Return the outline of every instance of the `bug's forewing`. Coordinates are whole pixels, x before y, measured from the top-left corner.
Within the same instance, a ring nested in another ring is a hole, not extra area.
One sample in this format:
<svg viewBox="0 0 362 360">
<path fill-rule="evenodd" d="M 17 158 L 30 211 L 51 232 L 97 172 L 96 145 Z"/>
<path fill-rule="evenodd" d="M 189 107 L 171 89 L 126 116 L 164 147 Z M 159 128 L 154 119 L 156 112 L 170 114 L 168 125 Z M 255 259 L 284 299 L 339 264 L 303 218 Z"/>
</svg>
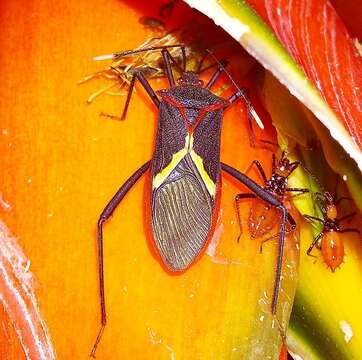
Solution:
<svg viewBox="0 0 362 360">
<path fill-rule="evenodd" d="M 155 244 L 166 266 L 172 271 L 181 271 L 186 269 L 198 256 L 206 243 L 212 225 L 214 210 L 214 199 L 210 196 L 202 179 L 190 155 L 186 155 L 173 171 L 163 185 L 154 191 L 152 198 L 152 204 L 153 210 L 152 219 L 153 233 Z"/>
<path fill-rule="evenodd" d="M 179 109 L 163 101 L 160 105 L 158 127 L 154 155 L 152 161 L 152 168 L 153 188 L 151 198 L 151 208 L 153 236 L 154 243 L 164 265 L 172 272 L 182 271 L 188 268 L 197 258 L 205 247 L 212 231 L 215 209 L 215 204 L 218 194 L 220 170 L 220 132 L 222 116 L 222 109 L 204 114 L 203 119 L 193 131 L 191 136 Z M 185 108 L 186 115 L 192 125 L 200 110 L 220 99 L 206 90 L 200 96 L 199 103 L 195 104 L 194 97 L 190 104 L 196 108 Z M 184 89 L 173 88 L 171 96 L 179 102 L 187 102 L 187 93 L 177 94 Z M 164 176 L 161 181 L 154 183 L 155 179 L 160 175 Z"/>
</svg>

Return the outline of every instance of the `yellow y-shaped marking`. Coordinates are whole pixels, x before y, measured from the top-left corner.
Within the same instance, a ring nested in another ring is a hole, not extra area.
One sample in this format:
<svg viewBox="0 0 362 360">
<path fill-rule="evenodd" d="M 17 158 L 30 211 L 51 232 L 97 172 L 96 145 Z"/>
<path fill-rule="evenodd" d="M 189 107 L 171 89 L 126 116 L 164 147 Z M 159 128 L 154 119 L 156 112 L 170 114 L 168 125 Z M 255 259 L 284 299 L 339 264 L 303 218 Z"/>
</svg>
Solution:
<svg viewBox="0 0 362 360">
<path fill-rule="evenodd" d="M 186 135 L 185 142 L 185 147 L 173 155 L 172 159 L 168 165 L 154 177 L 153 182 L 153 189 L 157 189 L 165 180 L 184 157 L 188 153 L 190 153 L 191 157 L 199 172 L 201 177 L 204 182 L 207 189 L 211 196 L 214 197 L 216 190 L 216 185 L 207 173 L 204 167 L 202 158 L 193 150 L 193 133 Z"/>
</svg>

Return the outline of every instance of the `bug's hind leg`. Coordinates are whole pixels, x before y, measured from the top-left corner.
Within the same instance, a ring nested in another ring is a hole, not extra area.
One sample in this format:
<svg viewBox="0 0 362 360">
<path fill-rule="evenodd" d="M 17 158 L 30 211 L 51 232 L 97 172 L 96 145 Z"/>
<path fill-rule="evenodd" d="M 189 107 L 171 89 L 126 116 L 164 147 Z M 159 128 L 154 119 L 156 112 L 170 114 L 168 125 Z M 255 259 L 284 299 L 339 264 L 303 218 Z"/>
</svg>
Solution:
<svg viewBox="0 0 362 360">
<path fill-rule="evenodd" d="M 276 268 L 272 302 L 271 306 L 272 314 L 276 314 L 277 310 L 278 299 L 281 281 L 281 276 L 284 251 L 285 238 L 286 232 L 287 211 L 284 205 L 276 198 L 269 193 L 249 177 L 230 166 L 224 163 L 221 163 L 221 168 L 226 172 L 242 183 L 250 189 L 255 195 L 271 205 L 274 206 L 281 211 L 281 222 L 279 228 L 279 241 L 277 263 Z"/>
<path fill-rule="evenodd" d="M 98 265 L 99 279 L 100 295 L 101 317 L 101 326 L 96 339 L 90 355 L 91 357 L 95 357 L 95 353 L 106 325 L 107 320 L 105 298 L 104 282 L 103 241 L 103 226 L 106 221 L 111 217 L 114 211 L 127 193 L 142 175 L 149 169 L 151 162 L 149 161 L 140 168 L 123 184 L 104 209 L 99 218 L 97 228 L 98 257 Z"/>
</svg>

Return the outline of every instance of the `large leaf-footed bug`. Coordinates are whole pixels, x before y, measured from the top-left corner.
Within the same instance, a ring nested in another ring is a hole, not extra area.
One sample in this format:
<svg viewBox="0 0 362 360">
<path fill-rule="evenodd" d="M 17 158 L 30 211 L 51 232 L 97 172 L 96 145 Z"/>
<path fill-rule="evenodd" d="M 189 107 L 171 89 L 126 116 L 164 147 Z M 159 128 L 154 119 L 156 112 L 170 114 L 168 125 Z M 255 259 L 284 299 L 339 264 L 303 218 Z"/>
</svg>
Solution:
<svg viewBox="0 0 362 360">
<path fill-rule="evenodd" d="M 273 314 L 276 314 L 281 277 L 286 224 L 288 213 L 282 202 L 247 176 L 227 164 L 220 162 L 220 140 L 223 111 L 239 99 L 243 99 L 248 107 L 248 113 L 257 116 L 247 97 L 244 89 L 239 88 L 223 65 L 209 52 L 219 66 L 205 86 L 196 71 L 186 71 L 186 54 L 184 45 L 168 45 L 127 51 L 99 57 L 98 59 L 113 59 L 143 52 L 161 50 L 169 88 L 155 92 L 141 71 L 134 70 L 122 117 L 126 115 L 136 79 L 140 82 L 158 110 L 158 119 L 157 132 L 153 157 L 138 169 L 119 189 L 100 215 L 98 222 L 98 254 L 101 314 L 101 326 L 91 353 L 94 356 L 106 323 L 106 314 L 103 261 L 103 225 L 111 216 L 126 194 L 143 174 L 150 170 L 151 182 L 149 207 L 150 207 L 153 241 L 163 267 L 173 273 L 181 273 L 187 270 L 202 254 L 211 236 L 218 209 L 217 205 L 221 188 L 220 184 L 221 170 L 227 173 L 250 189 L 256 196 L 280 210 L 281 214 L 277 263 L 271 308 Z M 236 90 L 227 100 L 209 91 L 223 72 L 227 75 Z M 180 47 L 182 55 L 182 68 L 167 49 Z M 172 64 L 179 70 L 181 76 L 176 82 L 173 75 Z"/>
</svg>

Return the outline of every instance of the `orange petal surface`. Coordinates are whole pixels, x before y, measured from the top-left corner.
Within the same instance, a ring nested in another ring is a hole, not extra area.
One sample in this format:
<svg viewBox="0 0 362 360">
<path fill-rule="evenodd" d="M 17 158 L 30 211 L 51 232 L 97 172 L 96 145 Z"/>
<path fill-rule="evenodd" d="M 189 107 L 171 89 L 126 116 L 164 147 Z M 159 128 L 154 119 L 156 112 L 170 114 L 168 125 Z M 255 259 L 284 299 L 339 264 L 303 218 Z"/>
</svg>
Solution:
<svg viewBox="0 0 362 360">
<path fill-rule="evenodd" d="M 0 144 L 1 162 L 1 196 L 10 208 L 1 207 L 1 218 L 30 262 L 27 270 L 35 277 L 33 287 L 41 317 L 49 330 L 52 346 L 59 359 L 86 359 L 90 352 L 100 323 L 96 244 L 96 225 L 99 214 L 121 184 L 139 167 L 151 157 L 155 127 L 156 113 L 147 97 L 139 90 L 132 100 L 127 121 L 121 122 L 99 117 L 99 112 L 120 113 L 125 97 L 105 97 L 87 107 L 86 100 L 91 92 L 97 90 L 97 84 L 76 85 L 84 75 L 98 69 L 90 59 L 95 55 L 136 47 L 149 37 L 149 32 L 140 25 L 139 19 L 147 9 L 118 1 L 101 3 L 94 0 L 70 3 L 16 0 L 1 3 L 0 21 L 3 32 L 0 58 L 1 78 L 0 88 L 1 114 Z M 218 223 L 211 245 L 198 263 L 181 276 L 169 276 L 151 254 L 145 233 L 148 228 L 144 222 L 145 179 L 141 179 L 129 193 L 105 228 L 105 279 L 108 323 L 97 353 L 97 359 L 192 359 L 253 357 L 255 352 L 262 348 L 272 329 L 272 355 L 278 356 L 281 340 L 276 321 L 270 314 L 270 301 L 274 278 L 276 244 L 269 243 L 259 255 L 259 244 L 250 240 L 246 234 L 237 244 L 238 228 L 233 201 L 235 193 L 245 190 L 225 175 Z M 270 171 L 270 151 L 249 148 L 245 112 L 242 106 L 236 106 L 226 115 L 222 137 L 222 160 L 244 172 L 253 158 L 266 159 L 266 171 Z M 1 334 L 2 353 L 12 360 L 26 357 L 12 330 Z M 292 240 L 287 245 L 285 265 L 292 264 L 285 288 L 293 289 L 297 259 L 297 244 Z M 280 299 L 287 306 L 280 310 L 284 324 L 289 315 L 293 291 L 282 289 Z M 6 324 L 14 323 L 5 310 L 1 315 Z M 247 204 L 240 210 L 245 220 L 249 209 Z M 265 131 L 262 138 L 272 139 L 272 132 Z M 50 358 L 42 355 L 34 355 L 32 359 Z M 159 7 L 157 1 L 150 9 Z M 31 338 L 26 346 L 34 344 Z M 154 87 L 161 85 L 155 80 Z"/>
</svg>

